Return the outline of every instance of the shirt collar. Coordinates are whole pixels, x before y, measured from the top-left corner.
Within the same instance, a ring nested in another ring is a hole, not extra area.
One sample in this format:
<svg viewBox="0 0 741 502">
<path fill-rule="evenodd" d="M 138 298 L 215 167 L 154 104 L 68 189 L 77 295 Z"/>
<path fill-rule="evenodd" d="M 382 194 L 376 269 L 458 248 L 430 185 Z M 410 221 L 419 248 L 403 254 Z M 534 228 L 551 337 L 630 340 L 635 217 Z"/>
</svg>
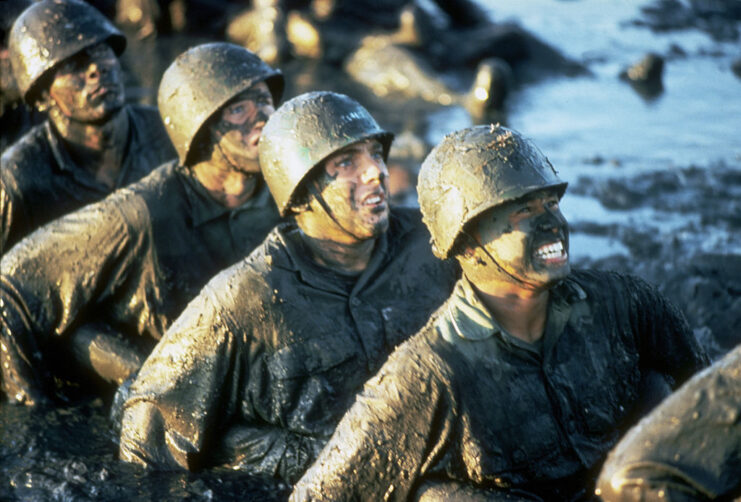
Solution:
<svg viewBox="0 0 741 502">
<path fill-rule="evenodd" d="M 271 196 L 263 180 L 260 180 L 256 193 L 243 204 L 235 208 L 229 208 L 219 203 L 210 195 L 206 189 L 193 175 L 189 169 L 183 166 L 179 166 L 177 170 L 184 181 L 185 192 L 188 203 L 192 210 L 192 218 L 194 226 L 197 227 L 216 219 L 228 213 L 234 213 L 245 210 L 255 208 L 260 208 L 269 206 L 271 202 Z"/>
<path fill-rule="evenodd" d="M 472 341 L 484 340 L 498 334 L 509 341 L 518 342 L 503 330 L 489 312 L 477 295 L 471 283 L 464 275 L 456 285 L 450 299 L 446 304 L 446 309 L 438 324 L 442 337 L 450 342 L 460 339 Z M 567 279 L 559 283 L 552 288 L 549 308 L 549 317 L 553 317 L 551 314 L 557 311 L 566 313 L 566 318 L 559 322 L 558 331 L 560 332 L 568 319 L 568 314 L 571 304 L 585 300 L 587 296 L 585 291 L 576 283 Z"/>
</svg>

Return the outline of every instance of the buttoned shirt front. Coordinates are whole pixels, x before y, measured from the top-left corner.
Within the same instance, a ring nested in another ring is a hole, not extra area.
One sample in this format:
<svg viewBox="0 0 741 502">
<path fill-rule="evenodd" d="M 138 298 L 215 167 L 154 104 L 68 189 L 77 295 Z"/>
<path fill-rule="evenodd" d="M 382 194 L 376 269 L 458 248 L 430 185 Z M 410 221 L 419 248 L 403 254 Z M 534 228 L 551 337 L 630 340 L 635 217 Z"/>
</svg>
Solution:
<svg viewBox="0 0 741 502">
<path fill-rule="evenodd" d="M 39 229 L 11 249 L 0 261 L 0 294 L 3 330 L 0 335 L 7 350 L 2 353 L 4 385 L 23 387 L 33 381 L 50 379 L 40 377 L 46 370 L 41 354 L 51 338 L 64 339 L 76 325 L 100 320 L 135 338 L 140 335 L 155 340 L 161 338 L 168 326 L 212 276 L 249 254 L 279 221 L 277 209 L 263 181 L 254 196 L 239 208 L 227 208 L 213 199 L 187 169 L 173 161 L 161 167 L 142 180 L 118 191 L 103 200 L 75 211 Z"/>
<path fill-rule="evenodd" d="M 609 273 L 577 271 L 550 291 L 547 323 L 540 348 L 513 337 L 499 327 L 465 278 L 458 283 L 454 292 L 421 332 L 399 347 L 378 374 L 367 385 L 341 423 L 320 457 L 297 485 L 292 500 L 406 500 L 424 479 L 447 479 L 493 490 L 522 489 L 564 501 L 588 488 L 588 472 L 596 466 L 629 423 L 641 392 L 642 375 L 652 370 L 681 381 L 708 362 L 682 317 L 653 288 L 634 278 Z"/>
<path fill-rule="evenodd" d="M 429 236 L 416 210 L 394 209 L 389 230 L 379 239 L 367 268 L 355 278 L 343 277 L 313 263 L 294 223 L 278 226 L 250 257 L 214 278 L 176 321 L 143 366 L 124 408 L 120 455 L 127 460 L 152 465 L 195 468 L 209 463 L 230 426 L 237 429 L 239 455 L 233 455 L 232 465 L 249 472 L 280 476 L 293 482 L 315 455 L 368 377 L 377 370 L 395 346 L 417 330 L 450 293 L 457 274 L 456 264 L 437 260 L 430 251 Z"/>
<path fill-rule="evenodd" d="M 176 154 L 156 109 L 139 105 L 128 105 L 124 109 L 129 121 L 129 134 L 124 151 L 118 178 L 113 189 L 95 179 L 92 172 L 77 164 L 71 159 L 63 140 L 49 120 L 35 126 L 4 152 L 0 160 L 0 256 L 23 237 L 48 222 L 85 205 L 103 198 L 116 189 L 127 185 L 142 178 L 165 162 L 175 158 Z"/>
</svg>

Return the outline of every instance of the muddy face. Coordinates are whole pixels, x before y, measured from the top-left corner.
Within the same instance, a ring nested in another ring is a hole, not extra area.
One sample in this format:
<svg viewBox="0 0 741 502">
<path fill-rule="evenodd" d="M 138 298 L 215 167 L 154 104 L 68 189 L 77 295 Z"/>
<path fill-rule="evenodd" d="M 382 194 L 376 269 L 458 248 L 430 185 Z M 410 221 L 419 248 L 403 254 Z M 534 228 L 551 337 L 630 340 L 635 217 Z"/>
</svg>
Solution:
<svg viewBox="0 0 741 502">
<path fill-rule="evenodd" d="M 378 140 L 368 139 L 353 144 L 340 150 L 329 157 L 324 164 L 324 171 L 319 178 L 319 186 L 321 195 L 329 207 L 336 222 L 329 222 L 324 227 L 326 231 L 325 237 L 332 240 L 342 240 L 349 234 L 359 240 L 374 238 L 383 234 L 388 229 L 389 208 L 387 200 L 388 194 L 388 170 L 384 161 L 383 146 Z M 338 225 L 345 231 L 339 230 Z"/>
<path fill-rule="evenodd" d="M 106 43 L 100 43 L 77 54 L 62 63 L 57 69 L 49 89 L 50 113 L 61 115 L 75 122 L 88 123 L 103 123 L 124 105 L 125 96 L 120 63 L 112 49 Z"/>
<path fill-rule="evenodd" d="M 211 136 L 214 146 L 232 168 L 242 172 L 249 173 L 259 172 L 258 151 L 258 142 L 261 135 L 263 126 L 275 110 L 271 94 L 265 82 L 259 82 L 246 91 L 241 93 L 222 108 L 217 120 L 210 125 Z"/>
<path fill-rule="evenodd" d="M 475 223 L 474 235 L 483 248 L 477 250 L 483 262 L 495 261 L 498 266 L 489 267 L 491 271 L 500 275 L 507 281 L 537 287 L 547 286 L 567 276 L 570 271 L 568 252 L 568 225 L 559 208 L 559 197 L 555 191 L 538 191 L 525 198 L 497 207 L 484 213 Z"/>
</svg>

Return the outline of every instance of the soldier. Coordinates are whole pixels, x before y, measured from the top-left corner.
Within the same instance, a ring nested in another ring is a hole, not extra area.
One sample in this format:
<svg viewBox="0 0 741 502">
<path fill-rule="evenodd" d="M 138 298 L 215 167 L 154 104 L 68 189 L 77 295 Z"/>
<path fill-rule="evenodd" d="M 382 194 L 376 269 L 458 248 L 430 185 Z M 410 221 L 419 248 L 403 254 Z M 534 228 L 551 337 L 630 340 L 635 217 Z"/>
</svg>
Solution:
<svg viewBox="0 0 741 502">
<path fill-rule="evenodd" d="M 263 127 L 281 96 L 284 84 L 282 75 L 247 50 L 231 44 L 216 43 L 197 46 L 180 55 L 163 74 L 158 96 L 158 106 L 179 158 L 163 165 L 144 179 L 40 228 L 9 251 L 1 261 L 0 295 L 3 389 L 12 401 L 32 405 L 58 393 L 52 384 L 69 364 L 70 350 L 78 360 L 77 366 L 89 368 L 106 381 L 119 384 L 135 371 L 169 324 L 213 275 L 247 255 L 279 220 L 277 209 L 260 175 L 257 143 Z"/>
<path fill-rule="evenodd" d="M 0 153 L 34 125 L 40 122 L 39 113 L 35 113 L 23 101 L 12 73 L 8 48 L 8 33 L 15 19 L 31 4 L 31 0 L 4 0 L 0 12 Z"/>
<path fill-rule="evenodd" d="M 542 153 L 519 134 L 501 126 L 475 126 L 449 135 L 427 156 L 419 175 L 418 192 L 424 220 L 431 232 L 435 254 L 441 258 L 456 257 L 464 273 L 451 296 L 419 333 L 400 346 L 358 397 L 318 459 L 294 489 L 291 500 L 406 500 L 414 494 L 424 500 L 576 500 L 590 495 L 590 475 L 630 420 L 652 370 L 681 382 L 708 361 L 681 315 L 650 286 L 638 279 L 607 272 L 571 271 L 568 254 L 568 225 L 558 206 L 566 187 Z"/>
<path fill-rule="evenodd" d="M 365 108 L 347 96 L 329 92 L 315 92 L 298 96 L 279 107 L 264 129 L 259 148 L 264 176 L 282 215 L 292 215 L 292 221 L 279 225 L 249 257 L 215 277 L 174 323 L 142 367 L 125 404 L 119 455 L 126 461 L 167 468 L 178 466 L 192 470 L 211 465 L 227 465 L 246 472 L 274 476 L 293 483 L 313 460 L 366 379 L 377 370 L 395 346 L 420 327 L 451 290 L 456 275 L 455 264 L 434 259 L 429 246 L 429 236 L 416 209 L 389 208 L 386 164 L 392 134 L 381 129 Z"/>
<path fill-rule="evenodd" d="M 47 120 L 30 130 L 5 151 L 0 161 L 0 255 L 21 238 L 43 224 L 84 205 L 100 199 L 117 188 L 138 180 L 166 161 L 176 156 L 155 108 L 126 104 L 119 57 L 124 50 L 127 40 L 99 11 L 80 0 L 45 0 L 33 4 L 16 19 L 9 36 L 10 59 L 19 90 L 26 102 L 47 114 Z"/>
<path fill-rule="evenodd" d="M 597 492 L 605 502 L 622 501 L 679 501 L 738 500 L 741 495 L 741 421 L 737 418 L 741 407 L 741 344 L 707 370 L 695 376 L 664 402 L 625 436 L 608 457 L 599 479 Z"/>
</svg>

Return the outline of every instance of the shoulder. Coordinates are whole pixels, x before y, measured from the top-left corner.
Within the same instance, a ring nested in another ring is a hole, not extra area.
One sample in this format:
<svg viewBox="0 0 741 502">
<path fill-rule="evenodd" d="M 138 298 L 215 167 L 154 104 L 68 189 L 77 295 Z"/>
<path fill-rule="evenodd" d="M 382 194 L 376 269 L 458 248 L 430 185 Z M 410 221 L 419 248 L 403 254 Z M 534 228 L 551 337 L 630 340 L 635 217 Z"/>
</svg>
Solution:
<svg viewBox="0 0 741 502">
<path fill-rule="evenodd" d="M 3 176 L 12 175 L 18 177 L 23 174 L 23 169 L 29 169 L 32 165 L 34 169 L 34 178 L 38 173 L 37 167 L 48 165 L 44 159 L 50 155 L 50 150 L 49 143 L 46 137 L 46 129 L 45 122 L 33 127 L 3 152 L 0 162 L 2 168 Z"/>
<path fill-rule="evenodd" d="M 602 296 L 606 294 L 638 292 L 652 294 L 658 294 L 656 287 L 639 277 L 634 275 L 606 270 L 576 269 L 570 275 L 564 282 L 567 284 L 577 284 L 587 291 L 588 294 Z"/>
</svg>

